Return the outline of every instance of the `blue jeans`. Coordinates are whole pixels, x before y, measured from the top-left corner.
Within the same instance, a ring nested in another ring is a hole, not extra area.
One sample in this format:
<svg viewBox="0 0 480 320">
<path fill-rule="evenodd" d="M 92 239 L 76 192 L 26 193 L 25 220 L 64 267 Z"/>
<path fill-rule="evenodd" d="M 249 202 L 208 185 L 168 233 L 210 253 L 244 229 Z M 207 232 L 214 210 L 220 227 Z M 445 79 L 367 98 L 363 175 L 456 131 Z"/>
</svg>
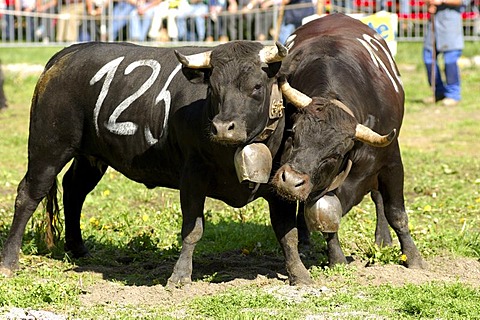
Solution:
<svg viewBox="0 0 480 320">
<path fill-rule="evenodd" d="M 153 8 L 148 10 L 141 16 L 139 15 L 137 10 L 132 11 L 130 14 L 130 36 L 131 40 L 136 41 L 145 41 L 155 12 Z"/>
<path fill-rule="evenodd" d="M 451 98 L 457 101 L 461 101 L 461 85 L 459 68 L 457 62 L 462 53 L 462 50 L 453 50 L 451 51 L 437 52 L 437 58 L 440 53 L 443 54 L 444 61 L 445 81 L 442 80 L 442 74 L 441 74 L 437 59 L 435 73 L 435 94 L 438 99 L 447 98 Z M 423 55 L 423 59 L 426 67 L 429 84 L 432 85 L 431 80 L 431 76 L 433 57 L 432 51 L 424 48 Z"/>
<path fill-rule="evenodd" d="M 127 24 L 128 18 L 128 17 L 132 11 L 136 9 L 137 8 L 133 5 L 127 2 L 118 2 L 113 9 L 112 14 L 113 15 L 112 30 L 113 40 L 116 40 L 118 36 L 119 31 Z"/>
<path fill-rule="evenodd" d="M 278 41 L 283 44 L 284 44 L 287 39 L 296 29 L 295 25 L 293 24 L 282 24 L 280 29 Z"/>
<path fill-rule="evenodd" d="M 178 16 L 177 14 L 178 40 L 191 40 L 189 41 L 197 40 L 195 37 L 195 32 L 191 32 L 191 36 L 187 35 L 187 17 L 195 18 L 195 27 L 199 42 L 200 41 L 204 41 L 205 39 L 206 26 L 205 17 L 208 13 L 208 6 L 202 2 L 197 4 L 190 4 L 187 6 L 180 6 Z"/>
</svg>

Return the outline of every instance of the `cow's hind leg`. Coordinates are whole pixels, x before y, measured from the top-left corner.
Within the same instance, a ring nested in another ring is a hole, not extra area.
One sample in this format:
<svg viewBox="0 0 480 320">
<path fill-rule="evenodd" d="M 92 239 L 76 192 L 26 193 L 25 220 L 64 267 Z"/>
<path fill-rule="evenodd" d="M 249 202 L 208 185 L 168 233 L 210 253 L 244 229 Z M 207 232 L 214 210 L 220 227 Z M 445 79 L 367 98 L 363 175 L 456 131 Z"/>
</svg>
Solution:
<svg viewBox="0 0 480 320">
<path fill-rule="evenodd" d="M 323 233 L 324 238 L 326 239 L 327 245 L 327 249 L 328 263 L 329 267 L 332 267 L 338 264 L 347 264 L 348 262 L 343 251 L 338 237 L 338 233 L 334 232 L 336 233 Z"/>
<path fill-rule="evenodd" d="M 377 190 L 371 190 L 371 198 L 375 204 L 376 210 L 376 214 L 377 222 L 376 220 L 375 238 L 375 242 L 379 247 L 388 246 L 392 246 L 392 239 L 389 228 L 388 222 L 385 216 L 384 206 L 383 199 L 380 192 Z"/>
<path fill-rule="evenodd" d="M 379 176 L 379 190 L 382 196 L 385 208 L 385 215 L 388 222 L 398 236 L 403 254 L 406 256 L 405 265 L 410 268 L 425 268 L 426 265 L 413 240 L 410 233 L 408 223 L 408 217 L 405 210 L 403 190 L 404 180 L 404 173 L 402 164 L 399 153 L 396 156 L 398 157 L 398 161 L 394 161 L 390 166 L 382 170 Z"/>
<path fill-rule="evenodd" d="M 82 207 L 87 194 L 93 190 L 103 176 L 108 166 L 98 161 L 79 156 L 75 158 L 73 162 L 63 178 L 63 197 L 65 221 L 65 251 L 71 252 L 75 258 L 88 256 L 89 252 L 83 241 L 80 228 L 80 219 Z"/>
<path fill-rule="evenodd" d="M 15 202 L 15 209 L 12 225 L 8 236 L 4 244 L 1 258 L 0 273 L 8 275 L 18 267 L 19 254 L 23 237 L 27 223 L 43 198 L 48 194 L 51 188 L 56 188 L 55 180 L 57 175 L 71 157 L 67 154 L 53 158 L 51 157 L 39 159 L 34 152 L 31 152 L 27 173 L 19 184 L 17 191 L 17 196 Z"/>
</svg>

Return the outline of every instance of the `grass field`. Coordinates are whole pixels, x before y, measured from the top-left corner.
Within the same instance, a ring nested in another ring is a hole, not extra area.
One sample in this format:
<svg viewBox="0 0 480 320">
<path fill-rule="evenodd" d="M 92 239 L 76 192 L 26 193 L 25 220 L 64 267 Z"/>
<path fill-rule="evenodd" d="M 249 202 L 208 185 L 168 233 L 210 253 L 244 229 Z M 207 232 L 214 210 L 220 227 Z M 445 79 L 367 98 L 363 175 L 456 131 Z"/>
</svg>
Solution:
<svg viewBox="0 0 480 320">
<path fill-rule="evenodd" d="M 172 270 L 180 248 L 181 214 L 177 191 L 161 188 L 150 190 L 125 178 L 113 170 L 109 170 L 98 186 L 86 199 L 81 222 L 83 235 L 93 255 L 91 259 L 73 260 L 62 250 L 63 243 L 51 252 L 45 249 L 42 229 L 43 213 L 40 207 L 27 227 L 22 249 L 21 268 L 13 278 L 0 278 L 0 318 L 18 308 L 49 311 L 69 319 L 361 319 L 432 319 L 480 319 L 480 141 L 480 77 L 479 66 L 469 64 L 480 52 L 480 43 L 467 43 L 462 64 L 463 99 L 460 105 L 450 108 L 423 104 L 421 100 L 430 94 L 421 57 L 421 43 L 399 43 L 397 58 L 406 93 L 406 113 L 400 139 L 406 175 L 405 195 L 411 230 L 417 245 L 430 266 L 428 270 L 408 270 L 398 265 L 400 254 L 398 245 L 381 249 L 374 246 L 374 207 L 368 196 L 342 220 L 340 236 L 344 251 L 356 260 L 351 265 L 331 269 L 322 267 L 325 260 L 323 240 L 314 234 L 315 244 L 304 256 L 308 268 L 315 280 L 315 286 L 295 288 L 286 285 L 282 253 L 271 229 L 265 202 L 258 200 L 241 209 L 233 209 L 215 200 L 207 200 L 206 231 L 195 252 L 193 284 L 182 289 L 166 289 L 164 285 Z M 29 108 L 34 86 L 39 75 L 31 65 L 42 65 L 60 48 L 0 48 L 0 59 L 4 65 L 27 64 L 17 71 L 6 68 L 6 92 L 10 107 L 0 114 L 0 248 L 6 238 L 12 218 L 16 188 L 26 169 Z"/>
</svg>

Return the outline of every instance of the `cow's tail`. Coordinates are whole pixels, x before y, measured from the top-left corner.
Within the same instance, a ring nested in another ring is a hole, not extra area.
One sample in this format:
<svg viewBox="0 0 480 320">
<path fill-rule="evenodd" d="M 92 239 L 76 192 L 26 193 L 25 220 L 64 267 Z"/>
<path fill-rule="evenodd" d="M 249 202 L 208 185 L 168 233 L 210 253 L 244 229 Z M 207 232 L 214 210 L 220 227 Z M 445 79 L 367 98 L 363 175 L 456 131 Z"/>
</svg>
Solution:
<svg viewBox="0 0 480 320">
<path fill-rule="evenodd" d="M 56 178 L 46 197 L 44 202 L 44 206 L 46 210 L 46 218 L 45 222 L 46 226 L 45 239 L 46 244 L 49 249 L 53 248 L 59 240 L 61 227 L 59 217 L 59 209 L 57 195 L 57 181 Z"/>
</svg>

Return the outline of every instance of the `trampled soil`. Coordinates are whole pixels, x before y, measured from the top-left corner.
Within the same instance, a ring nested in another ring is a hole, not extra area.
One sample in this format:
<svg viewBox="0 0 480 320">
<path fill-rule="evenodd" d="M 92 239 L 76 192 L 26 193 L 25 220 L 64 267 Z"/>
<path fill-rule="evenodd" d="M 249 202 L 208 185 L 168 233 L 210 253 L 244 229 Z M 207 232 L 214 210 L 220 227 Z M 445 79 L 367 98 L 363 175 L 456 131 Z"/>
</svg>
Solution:
<svg viewBox="0 0 480 320">
<path fill-rule="evenodd" d="M 246 257 L 240 254 L 224 254 L 220 257 L 213 258 L 208 262 L 194 263 L 194 276 L 209 275 L 214 271 L 225 280 L 215 283 L 199 280 L 183 288 L 166 288 L 164 284 L 148 285 L 121 285 L 111 281 L 103 280 L 99 281 L 94 285 L 85 289 L 85 293 L 80 299 L 85 306 L 91 306 L 99 304 L 140 305 L 154 305 L 161 301 L 165 305 L 171 305 L 178 304 L 194 297 L 207 296 L 225 291 L 231 288 L 253 285 L 265 288 L 266 291 L 279 295 L 285 299 L 301 299 L 302 295 L 309 294 L 321 294 L 325 292 L 331 292 L 331 288 L 343 282 L 352 281 L 352 276 L 348 280 L 341 276 L 336 276 L 316 279 L 314 285 L 309 287 L 297 287 L 289 286 L 282 259 L 267 257 Z M 462 257 L 458 258 L 439 257 L 427 261 L 429 267 L 423 270 L 411 269 L 398 265 L 365 266 L 365 262 L 359 261 L 353 261 L 349 266 L 353 271 L 354 282 L 366 285 L 377 285 L 390 284 L 396 286 L 402 286 L 406 284 L 420 284 L 432 282 L 454 283 L 458 282 L 467 284 L 477 288 L 480 287 L 480 260 Z M 172 269 L 166 271 L 166 266 L 158 267 L 158 271 L 168 277 Z M 108 274 L 109 270 L 103 270 L 103 275 Z"/>
</svg>

